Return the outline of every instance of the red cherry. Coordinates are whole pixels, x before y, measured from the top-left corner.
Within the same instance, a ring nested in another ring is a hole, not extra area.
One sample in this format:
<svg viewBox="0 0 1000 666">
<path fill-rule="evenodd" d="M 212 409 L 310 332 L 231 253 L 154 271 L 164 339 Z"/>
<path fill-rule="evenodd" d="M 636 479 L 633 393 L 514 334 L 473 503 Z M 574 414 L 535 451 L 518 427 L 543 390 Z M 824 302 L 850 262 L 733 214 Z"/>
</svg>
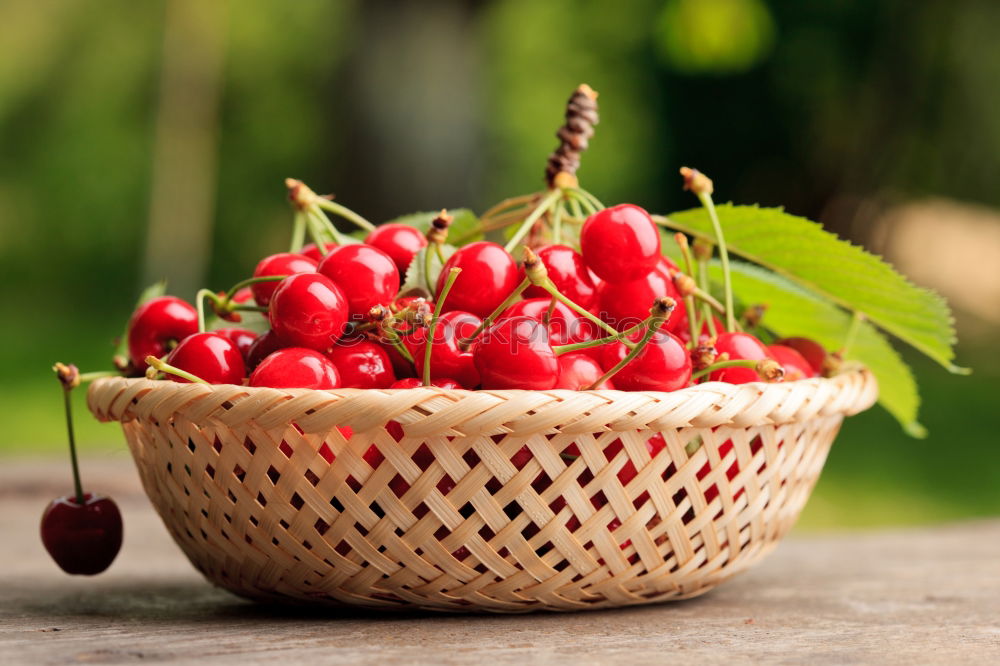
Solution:
<svg viewBox="0 0 1000 666">
<path fill-rule="evenodd" d="M 258 334 L 250 330 L 238 328 L 224 328 L 213 331 L 213 332 L 230 340 L 237 347 L 246 362 L 251 348 L 258 338 Z"/>
<path fill-rule="evenodd" d="M 212 332 L 204 332 L 189 336 L 180 342 L 167 358 L 168 364 L 192 374 L 211 384 L 233 384 L 240 385 L 245 375 L 245 366 L 242 353 L 228 337 Z M 168 373 L 167 377 L 175 382 L 188 383 L 187 379 Z"/>
<path fill-rule="evenodd" d="M 309 243 L 303 246 L 299 254 L 309 258 L 318 263 L 322 260 L 324 255 L 321 254 L 314 243 Z M 325 242 L 324 246 L 327 254 L 337 247 L 338 247 L 338 244 L 334 242 Z"/>
<path fill-rule="evenodd" d="M 66 573 L 82 575 L 95 575 L 107 569 L 118 554 L 122 543 L 123 529 L 121 514 L 114 500 L 85 492 L 83 505 L 79 504 L 76 497 L 61 497 L 51 502 L 43 513 L 40 530 L 43 544 L 49 554 Z"/>
<path fill-rule="evenodd" d="M 338 285 L 347 297 L 352 319 L 363 320 L 374 305 L 388 305 L 399 291 L 400 283 L 400 275 L 393 260 L 385 253 L 374 247 L 363 244 L 352 244 L 339 247 L 328 254 L 320 263 L 317 270 Z"/>
<path fill-rule="evenodd" d="M 690 383 L 692 372 L 692 364 L 688 352 L 681 341 L 671 333 L 660 331 L 655 333 L 640 353 L 614 376 L 615 387 L 620 390 L 631 391 L 672 391 L 684 388 Z M 603 352 L 602 365 L 606 368 L 610 369 L 627 355 L 628 351 L 623 343 L 617 342 L 606 346 Z M 642 332 L 636 332 L 629 338 L 634 342 L 641 338 Z"/>
<path fill-rule="evenodd" d="M 525 317 L 515 317 L 500 321 L 484 332 L 474 348 L 475 365 L 479 371 L 484 389 L 517 389 L 546 390 L 556 387 L 559 376 L 559 362 L 548 340 L 548 334 L 541 322 Z"/>
<path fill-rule="evenodd" d="M 602 366 L 589 355 L 579 352 L 572 352 L 558 356 L 559 372 L 559 379 L 555 388 L 575 390 L 583 390 L 588 388 L 604 374 Z M 611 380 L 607 380 L 597 388 L 604 389 L 614 389 Z"/>
<path fill-rule="evenodd" d="M 567 306 L 557 301 L 549 317 L 549 309 L 551 302 L 551 298 L 533 298 L 517 301 L 503 312 L 497 321 L 517 317 L 527 317 L 543 323 L 548 315 L 548 324 L 547 328 L 551 345 L 560 345 L 588 341 L 596 338 L 599 334 L 597 327 L 589 320 L 582 318 Z"/>
<path fill-rule="evenodd" d="M 675 308 L 668 321 L 663 326 L 663 330 L 678 334 L 687 324 L 687 314 L 683 300 L 668 273 L 668 265 L 663 261 L 651 272 L 639 279 L 627 282 L 603 282 L 598 289 L 598 296 L 600 316 L 618 330 L 625 330 L 643 321 L 649 316 L 650 309 L 655 299 L 666 296 L 675 300 Z"/>
<path fill-rule="evenodd" d="M 795 350 L 805 359 L 816 375 L 822 374 L 828 354 L 826 350 L 818 343 L 811 339 L 803 337 L 790 337 L 777 340 L 776 344 L 791 348 Z"/>
<path fill-rule="evenodd" d="M 632 204 L 622 204 L 593 213 L 582 226 L 580 239 L 582 253 L 587 265 L 604 281 L 617 283 L 635 280 L 643 277 L 655 268 L 660 259 L 660 236 L 655 224 L 645 210 Z"/>
<path fill-rule="evenodd" d="M 145 358 L 151 355 L 160 359 L 167 353 L 171 344 L 198 332 L 198 319 L 196 309 L 183 300 L 168 296 L 153 298 L 138 307 L 131 317 L 128 328 L 128 343 L 131 362 L 138 371 L 147 368 Z"/>
<path fill-rule="evenodd" d="M 596 290 L 589 270 L 585 264 L 582 256 L 568 245 L 546 245 L 535 251 L 547 270 L 548 276 L 561 293 L 577 304 L 588 310 L 596 304 Z M 524 293 L 524 298 L 550 298 L 549 294 L 543 289 L 534 285 L 527 288 Z M 523 280 L 525 276 L 524 267 L 520 268 L 519 279 Z"/>
<path fill-rule="evenodd" d="M 392 389 L 409 389 L 422 387 L 422 383 L 420 379 L 412 378 L 404 378 L 396 381 L 388 387 Z M 454 380 L 446 378 L 439 378 L 431 380 L 431 386 L 446 389 L 463 389 L 462 385 Z"/>
<path fill-rule="evenodd" d="M 756 338 L 750 334 L 739 332 L 726 332 L 720 334 L 716 340 L 715 347 L 720 356 L 725 353 L 729 360 L 762 360 L 771 358 L 765 346 Z M 738 384 L 760 381 L 760 377 L 754 368 L 735 367 L 716 370 L 710 373 L 710 380 Z"/>
<path fill-rule="evenodd" d="M 246 364 L 248 371 L 256 368 L 263 359 L 283 346 L 277 335 L 272 330 L 268 330 L 257 338 L 248 350 L 246 358 Z"/>
<path fill-rule="evenodd" d="M 253 277 L 265 277 L 317 272 L 317 262 L 301 254 L 291 253 L 279 253 L 262 258 L 254 270 Z M 268 305 L 274 292 L 278 288 L 279 282 L 273 281 L 266 281 L 252 284 L 250 288 L 257 304 L 263 307 Z"/>
<path fill-rule="evenodd" d="M 385 350 L 377 344 L 369 341 L 353 341 L 337 344 L 325 355 L 337 367 L 341 380 L 341 386 L 345 388 L 362 388 L 367 389 L 386 388 L 396 380 L 389 357 Z"/>
<path fill-rule="evenodd" d="M 483 318 L 493 312 L 510 294 L 518 284 L 517 267 L 512 256 L 496 243 L 485 241 L 478 241 L 465 246 L 456 251 L 447 261 L 439 277 L 436 293 L 440 294 L 451 269 L 457 267 L 462 269 L 455 282 L 446 303 L 446 310 L 462 310 Z"/>
<path fill-rule="evenodd" d="M 679 323 L 679 328 L 673 332 L 686 346 L 691 340 L 690 325 L 686 310 L 685 309 L 683 321 Z M 699 338 L 699 343 L 708 343 L 711 332 L 707 322 L 703 322 Z M 725 326 L 719 318 L 713 315 L 712 318 L 717 333 L 721 333 L 725 331 Z"/>
<path fill-rule="evenodd" d="M 325 352 L 343 334 L 348 317 L 348 302 L 340 288 L 328 278 L 318 273 L 303 273 L 290 276 L 281 282 L 273 295 L 269 307 L 269 319 L 272 328 L 282 342 L 290 346 L 299 346 Z"/>
<path fill-rule="evenodd" d="M 473 388 L 480 383 L 480 374 L 474 362 L 472 351 L 463 350 L 459 345 L 462 340 L 473 333 L 482 322 L 478 317 L 467 312 L 453 310 L 442 315 L 435 328 L 431 356 L 431 379 L 446 377 L 452 378 L 466 388 Z M 411 351 L 417 375 L 422 377 L 426 350 L 427 329 L 421 329 L 404 341 Z"/>
<path fill-rule="evenodd" d="M 405 274 L 414 257 L 420 249 L 426 246 L 428 242 L 424 234 L 415 228 L 404 224 L 388 223 L 379 226 L 369 233 L 364 243 L 376 247 L 391 257 L 401 276 Z"/>
<path fill-rule="evenodd" d="M 778 344 L 767 345 L 768 354 L 775 360 L 780 363 L 784 370 L 784 381 L 792 381 L 814 377 L 818 374 L 814 371 L 812 367 L 798 351 L 790 347 Z"/>
<path fill-rule="evenodd" d="M 323 355 L 313 350 L 299 347 L 291 347 L 276 351 L 268 356 L 261 362 L 250 376 L 249 385 L 254 387 L 324 389 L 340 388 L 340 378 L 337 368 Z"/>
</svg>

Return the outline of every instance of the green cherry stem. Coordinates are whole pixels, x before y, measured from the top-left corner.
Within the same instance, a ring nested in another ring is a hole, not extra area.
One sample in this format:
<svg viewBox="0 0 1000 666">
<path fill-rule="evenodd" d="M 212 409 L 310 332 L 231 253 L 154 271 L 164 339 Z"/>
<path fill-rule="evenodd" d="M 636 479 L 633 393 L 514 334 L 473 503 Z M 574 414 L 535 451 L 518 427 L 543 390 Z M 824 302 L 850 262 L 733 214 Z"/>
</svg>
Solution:
<svg viewBox="0 0 1000 666">
<path fill-rule="evenodd" d="M 694 169 L 682 167 L 680 172 L 685 182 L 685 187 L 697 196 L 702 205 L 706 210 L 712 223 L 719 250 L 723 273 L 725 300 L 726 328 L 730 331 L 735 330 L 735 319 L 729 259 L 726 242 L 712 197 L 713 189 L 712 181 L 708 177 Z"/>
<path fill-rule="evenodd" d="M 504 249 L 510 253 L 517 247 L 528 233 L 537 220 L 555 204 L 560 198 L 564 196 L 563 190 L 557 188 L 550 191 L 546 195 L 531 213 L 527 216 L 507 243 Z"/>
<path fill-rule="evenodd" d="M 552 220 L 552 232 L 553 242 L 556 244 L 562 244 L 562 222 L 565 206 L 561 204 L 555 207 Z"/>
<path fill-rule="evenodd" d="M 574 191 L 580 196 L 588 200 L 593 208 L 597 211 L 605 209 L 606 207 L 597 197 L 587 190 L 577 187 Z"/>
<path fill-rule="evenodd" d="M 85 502 L 84 493 L 80 476 L 72 413 L 72 404 L 71 397 L 72 391 L 81 381 L 81 376 L 76 366 L 57 363 L 52 367 L 62 386 L 63 391 L 64 407 L 75 493 L 77 502 L 82 507 Z"/>
<path fill-rule="evenodd" d="M 240 289 L 256 284 L 266 282 L 278 282 L 288 277 L 288 275 L 279 275 L 275 276 L 263 276 L 247 278 L 233 285 L 225 294 L 224 299 L 228 304 Z"/>
<path fill-rule="evenodd" d="M 207 384 L 209 383 L 199 377 L 181 369 L 177 368 L 154 356 L 151 355 L 146 357 L 145 361 L 149 366 L 157 371 L 167 374 L 171 374 L 182 378 L 194 383 L 200 383 Z"/>
<path fill-rule="evenodd" d="M 637 356 L 638 356 L 655 334 L 669 318 L 676 305 L 673 299 L 665 296 L 656 300 L 650 311 L 650 315 L 643 324 L 646 329 L 641 339 L 628 353 L 625 357 L 586 389 L 593 390 L 611 378 L 616 374 Z"/>
<path fill-rule="evenodd" d="M 320 208 L 345 219 L 353 223 L 361 229 L 367 231 L 371 231 L 375 229 L 375 225 L 360 215 L 348 208 L 328 198 L 322 196 L 318 196 L 315 201 L 316 205 Z"/>
<path fill-rule="evenodd" d="M 319 226 L 319 228 L 326 232 L 330 236 L 333 241 L 339 245 L 343 245 L 351 243 L 335 226 L 323 212 L 318 205 L 314 204 L 306 209 L 306 214 L 310 216 Z"/>
<path fill-rule="evenodd" d="M 462 269 L 457 267 L 450 270 L 436 303 L 433 317 L 429 325 L 427 335 L 427 342 L 425 346 L 424 359 L 424 364 L 422 376 L 422 384 L 425 386 L 431 386 L 431 361 L 432 349 L 434 342 L 434 335 L 440 316 L 443 311 L 443 306 L 450 291 Z"/>
<path fill-rule="evenodd" d="M 291 243 L 290 252 L 296 253 L 300 252 L 305 242 L 306 229 L 307 221 L 305 215 L 300 211 L 296 210 L 294 215 L 292 239 Z"/>
<path fill-rule="evenodd" d="M 212 291 L 204 288 L 199 290 L 196 295 L 196 305 L 198 328 L 199 332 L 206 332 L 206 320 L 204 303 L 206 298 L 211 299 L 215 305 L 220 305 L 218 296 Z"/>
<path fill-rule="evenodd" d="M 618 341 L 629 344 L 631 349 L 637 343 L 632 343 L 626 339 L 636 332 L 642 329 L 647 325 L 644 321 L 614 335 L 587 341 L 553 346 L 554 352 L 558 355 L 591 348 Z"/>
<path fill-rule="evenodd" d="M 497 308 L 483 319 L 480 325 L 469 335 L 462 339 L 459 343 L 459 347 L 464 350 L 467 350 L 480 334 L 494 322 L 508 308 L 512 305 L 531 284 L 530 279 L 526 277 L 507 297 Z"/>
</svg>

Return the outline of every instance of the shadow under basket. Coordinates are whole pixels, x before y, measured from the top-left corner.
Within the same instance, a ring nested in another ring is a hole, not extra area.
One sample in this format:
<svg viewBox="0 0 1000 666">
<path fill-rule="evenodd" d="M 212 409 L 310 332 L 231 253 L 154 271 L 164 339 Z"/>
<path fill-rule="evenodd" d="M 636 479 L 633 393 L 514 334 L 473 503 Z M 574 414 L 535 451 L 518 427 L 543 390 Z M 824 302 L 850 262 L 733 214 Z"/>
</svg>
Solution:
<svg viewBox="0 0 1000 666">
<path fill-rule="evenodd" d="M 341 606 L 508 612 L 597 609 L 698 596 L 758 561 L 789 531 L 809 496 L 844 417 L 869 408 L 877 398 L 877 382 L 862 368 L 831 378 L 772 384 L 707 383 L 673 393 L 601 391 L 472 391 L 436 389 L 320 391 L 195 384 L 117 378 L 94 381 L 88 392 L 89 409 L 101 420 L 120 420 L 147 494 L 176 542 L 199 571 L 215 584 L 244 597 Z"/>
</svg>

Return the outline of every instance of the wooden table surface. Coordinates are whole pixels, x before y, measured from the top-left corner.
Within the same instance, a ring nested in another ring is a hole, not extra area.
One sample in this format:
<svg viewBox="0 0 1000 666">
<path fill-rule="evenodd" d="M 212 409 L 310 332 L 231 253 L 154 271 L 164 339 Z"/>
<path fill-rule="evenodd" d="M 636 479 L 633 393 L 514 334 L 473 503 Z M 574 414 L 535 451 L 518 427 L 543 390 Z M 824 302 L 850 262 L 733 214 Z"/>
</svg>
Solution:
<svg viewBox="0 0 1000 666">
<path fill-rule="evenodd" d="M 204 583 L 173 544 L 139 488 L 137 476 L 126 458 L 83 461 L 89 487 L 114 495 L 124 514 L 126 533 L 122 553 L 108 572 L 96 578 L 67 577 L 48 558 L 37 537 L 37 522 L 47 499 L 66 492 L 66 462 L 0 460 L 0 664 L 135 663 L 267 664 L 382 663 L 487 663 L 491 665 L 532 663 L 759 663 L 1000 664 L 1000 520 L 924 528 L 792 536 L 760 566 L 696 600 L 613 611 L 515 616 L 380 615 L 360 612 L 318 613 L 254 605 Z"/>
</svg>

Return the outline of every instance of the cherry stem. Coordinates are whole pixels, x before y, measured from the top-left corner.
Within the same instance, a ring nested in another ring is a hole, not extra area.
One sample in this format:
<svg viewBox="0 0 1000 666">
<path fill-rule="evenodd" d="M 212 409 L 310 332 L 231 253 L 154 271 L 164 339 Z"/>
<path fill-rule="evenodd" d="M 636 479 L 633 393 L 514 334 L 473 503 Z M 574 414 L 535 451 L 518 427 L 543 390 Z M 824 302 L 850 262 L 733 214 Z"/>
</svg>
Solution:
<svg viewBox="0 0 1000 666">
<path fill-rule="evenodd" d="M 263 276 L 247 278 L 233 285 L 226 293 L 224 297 L 225 302 L 224 306 L 228 304 L 239 290 L 245 287 L 260 283 L 269 282 L 278 282 L 290 276 L 287 275 L 278 275 L 274 276 Z"/>
<path fill-rule="evenodd" d="M 318 207 L 334 214 L 353 223 L 361 229 L 368 231 L 372 231 L 376 228 L 375 225 L 357 213 L 346 207 L 330 199 L 323 197 L 317 197 L 315 203 Z"/>
<path fill-rule="evenodd" d="M 217 305 L 221 305 L 219 297 L 213 291 L 203 288 L 198 291 L 196 295 L 196 303 L 198 330 L 200 332 L 206 332 L 206 321 L 204 303 L 205 299 L 209 298 Z"/>
<path fill-rule="evenodd" d="M 538 219 L 554 205 L 564 194 L 563 190 L 559 189 L 554 189 L 548 193 L 529 215 L 524 220 L 504 248 L 508 253 L 512 252 L 514 248 L 518 246 Z"/>
<path fill-rule="evenodd" d="M 610 335 L 617 335 L 618 331 L 592 313 L 576 303 L 561 293 L 556 287 L 550 278 L 546 277 L 542 283 L 537 285 L 546 290 L 551 296 L 571 309 L 578 314 L 593 322 Z M 625 341 L 627 346 L 632 346 L 629 342 Z"/>
<path fill-rule="evenodd" d="M 697 347 L 699 342 L 699 337 L 700 329 L 694 297 L 690 294 L 684 297 L 685 306 L 688 313 L 689 330 L 690 334 L 692 348 Z"/>
<path fill-rule="evenodd" d="M 394 348 L 405 360 L 411 364 L 414 364 L 414 359 L 412 355 L 401 340 L 398 332 L 394 329 L 390 327 L 384 327 L 382 331 Z"/>
<path fill-rule="evenodd" d="M 501 315 L 508 308 L 512 305 L 531 284 L 530 279 L 526 277 L 507 297 L 497 308 L 483 319 L 480 325 L 475 329 L 473 333 L 459 341 L 459 347 L 464 350 L 468 349 L 472 342 Z"/>
<path fill-rule="evenodd" d="M 84 506 L 85 500 L 84 493 L 80 477 L 79 467 L 72 413 L 71 394 L 73 389 L 63 385 L 64 407 L 67 429 L 74 486 L 74 490 L 77 502 L 80 506 Z"/>
<path fill-rule="evenodd" d="M 424 366 L 422 375 L 422 382 L 424 386 L 431 386 L 431 359 L 432 349 L 434 342 L 434 335 L 440 316 L 443 311 L 443 305 L 450 291 L 462 269 L 455 267 L 450 270 L 436 303 L 433 317 L 428 328 L 427 339 L 424 355 Z"/>
<path fill-rule="evenodd" d="M 756 368 L 759 361 L 738 359 L 739 360 L 729 360 L 719 361 L 701 370 L 697 371 L 692 374 L 692 380 L 699 379 L 717 370 L 739 367 L 746 368 Z"/>
<path fill-rule="evenodd" d="M 639 355 L 658 330 L 669 318 L 675 307 L 675 303 L 672 299 L 666 297 L 657 299 L 650 311 L 650 315 L 643 323 L 646 329 L 640 341 L 630 350 L 626 356 L 585 390 L 593 390 L 610 379 L 635 358 Z"/>
<path fill-rule="evenodd" d="M 424 255 L 424 277 L 429 293 L 433 295 L 436 289 L 434 284 L 432 284 L 431 278 L 433 259 L 434 256 L 431 251 L 429 245 L 423 249 Z"/>
<path fill-rule="evenodd" d="M 200 383 L 207 384 L 209 383 L 193 374 L 173 366 L 162 360 L 151 355 L 146 357 L 145 361 L 151 367 L 160 372 L 174 375 L 195 383 Z"/>
<path fill-rule="evenodd" d="M 565 210 L 565 206 L 560 204 L 556 206 L 553 214 L 552 227 L 552 232 L 553 242 L 557 244 L 562 244 L 562 222 L 563 214 Z"/>
<path fill-rule="evenodd" d="M 717 337 L 718 333 L 716 329 L 714 319 L 711 313 L 710 307 L 707 302 L 702 301 L 702 313 L 712 338 Z M 699 279 L 702 291 L 707 291 L 709 281 L 708 274 L 708 264 L 707 260 L 698 259 Z"/>
<path fill-rule="evenodd" d="M 305 239 L 307 222 L 305 215 L 300 211 L 296 210 L 294 217 L 292 238 L 290 252 L 296 253 L 300 252 L 305 243 Z"/>
<path fill-rule="evenodd" d="M 329 235 L 330 239 L 338 245 L 348 244 L 344 237 L 337 229 L 317 205 L 313 204 L 306 209 L 305 213 L 314 224 L 309 226 L 318 250 L 323 257 L 327 254 L 324 240 L 321 238 L 324 232 Z"/>
<path fill-rule="evenodd" d="M 538 195 L 537 193 L 530 194 L 513 197 L 502 200 L 483 213 L 480 217 L 480 222 L 496 217 L 503 211 L 507 211 L 529 205 Z"/>
<path fill-rule="evenodd" d="M 642 329 L 646 326 L 646 322 L 644 321 L 615 335 L 597 339 L 575 343 L 553 346 L 553 351 L 558 355 L 591 348 L 618 341 L 629 343 L 631 348 L 637 344 L 627 340 L 627 337 Z"/>
<path fill-rule="evenodd" d="M 735 322 L 732 286 L 728 252 L 726 242 L 713 200 L 710 192 L 700 191 L 697 195 L 702 204 L 706 209 L 712 222 L 719 250 L 720 259 L 722 264 L 725 299 L 726 328 L 729 332 L 735 330 Z"/>
<path fill-rule="evenodd" d="M 576 189 L 567 191 L 571 207 L 574 209 L 574 214 L 578 217 L 584 216 L 583 213 L 584 209 L 589 215 L 597 211 L 597 210 L 588 198 L 586 198 Z"/>
<path fill-rule="evenodd" d="M 587 190 L 578 187 L 574 189 L 574 192 L 590 201 L 591 205 L 598 211 L 607 208 L 597 197 Z"/>
</svg>

